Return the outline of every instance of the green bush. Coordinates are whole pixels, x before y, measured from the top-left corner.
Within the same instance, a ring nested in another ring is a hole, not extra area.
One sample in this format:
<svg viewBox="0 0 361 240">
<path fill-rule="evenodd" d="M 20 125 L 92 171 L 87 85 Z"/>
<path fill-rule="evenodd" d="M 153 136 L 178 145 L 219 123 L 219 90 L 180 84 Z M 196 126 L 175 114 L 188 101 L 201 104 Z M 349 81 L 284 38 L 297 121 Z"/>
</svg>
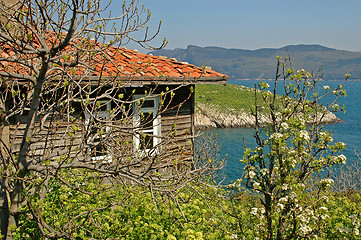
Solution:
<svg viewBox="0 0 361 240">
<path fill-rule="evenodd" d="M 56 231 L 64 233 L 64 239 L 110 239 L 114 238 L 119 239 L 228 239 L 231 235 L 232 226 L 236 223 L 234 218 L 223 214 L 221 206 L 225 206 L 226 202 L 223 197 L 223 190 L 211 186 L 207 187 L 190 186 L 168 195 L 153 192 L 145 188 L 120 185 L 111 187 L 95 177 L 91 171 L 78 172 L 77 179 L 72 179 L 81 185 L 81 191 L 70 188 L 57 181 L 51 182 L 49 186 L 51 190 L 43 202 L 39 201 L 37 195 L 29 196 L 27 206 L 21 209 L 24 213 L 28 211 L 41 211 L 41 217 L 50 227 Z M 41 229 L 37 226 L 36 221 L 41 219 L 30 219 L 27 214 L 22 214 L 20 226 L 14 233 L 14 239 L 42 239 Z M 43 229 L 50 237 L 51 231 Z"/>
</svg>

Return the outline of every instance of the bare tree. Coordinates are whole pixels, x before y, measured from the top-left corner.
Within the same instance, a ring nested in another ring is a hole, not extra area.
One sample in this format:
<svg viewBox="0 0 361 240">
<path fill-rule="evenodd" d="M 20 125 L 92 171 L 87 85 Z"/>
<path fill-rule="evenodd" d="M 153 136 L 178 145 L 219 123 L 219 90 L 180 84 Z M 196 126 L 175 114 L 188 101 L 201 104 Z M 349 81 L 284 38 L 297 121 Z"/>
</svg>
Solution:
<svg viewBox="0 0 361 240">
<path fill-rule="evenodd" d="M 360 191 L 361 185 L 361 172 L 360 163 L 361 157 L 355 150 L 355 159 L 351 160 L 347 164 L 331 168 L 328 169 L 328 175 L 333 179 L 335 179 L 335 183 L 331 189 L 336 193 L 342 194 L 347 196 Z"/>
<path fill-rule="evenodd" d="M 19 226 L 21 207 L 27 206 L 26 214 L 36 222 L 44 237 L 53 239 L 58 238 L 73 239 L 74 225 L 70 232 L 71 219 L 68 225 L 55 227 L 44 219 L 42 213 L 44 202 L 55 181 L 83 194 L 96 194 L 85 190 L 84 183 L 77 182 L 75 175 L 82 173 L 89 175 L 110 187 L 126 183 L 136 183 L 155 191 L 167 194 L 186 185 L 189 181 L 200 180 L 203 173 L 209 172 L 213 164 L 202 164 L 184 163 L 185 155 L 192 159 L 190 150 L 178 143 L 192 141 L 192 136 L 179 137 L 174 125 L 170 125 L 159 141 L 160 137 L 157 131 L 160 115 L 170 110 L 178 115 L 182 110 L 182 106 L 191 101 L 193 90 L 192 86 L 180 83 L 169 88 L 156 83 L 139 91 L 136 87 L 129 91 L 128 84 L 118 79 L 121 72 L 127 76 L 122 79 L 142 74 L 142 70 L 133 71 L 125 69 L 113 61 L 115 53 L 127 56 L 126 52 L 120 53 L 118 48 L 131 41 L 139 43 L 142 47 L 151 48 L 149 42 L 158 35 L 160 24 L 152 35 L 146 25 L 150 19 L 150 11 L 141 6 L 137 0 L 124 1 L 119 10 L 121 15 L 113 17 L 110 10 L 111 4 L 98 0 L 60 0 L 40 1 L 36 0 L 12 1 L 8 0 L 0 2 L 0 59 L 1 93 L 0 97 L 1 121 L 1 228 L 4 239 L 12 239 L 10 230 Z M 144 39 L 135 39 L 132 34 L 144 28 Z M 174 93 L 183 89 L 187 90 L 183 97 L 175 100 Z M 107 207 L 113 207 L 116 203 L 111 202 Z M 184 172 L 185 167 L 193 170 Z M 166 45 L 164 40 L 160 47 Z M 113 70 L 108 69 L 110 63 Z"/>
</svg>

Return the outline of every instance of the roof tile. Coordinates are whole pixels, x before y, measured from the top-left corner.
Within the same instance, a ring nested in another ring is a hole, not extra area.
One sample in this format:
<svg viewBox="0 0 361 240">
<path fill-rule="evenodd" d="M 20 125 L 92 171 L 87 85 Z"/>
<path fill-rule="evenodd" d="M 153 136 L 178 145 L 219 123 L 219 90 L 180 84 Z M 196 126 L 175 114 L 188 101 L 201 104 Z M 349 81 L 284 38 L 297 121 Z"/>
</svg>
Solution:
<svg viewBox="0 0 361 240">
<path fill-rule="evenodd" d="M 177 61 L 174 59 L 169 59 L 163 56 L 156 56 L 143 54 L 132 50 L 110 46 L 104 50 L 102 54 L 97 54 L 90 58 L 85 54 L 81 60 L 93 68 L 93 73 L 90 75 L 117 76 L 127 76 L 131 75 L 135 77 L 145 77 L 157 80 L 161 77 L 167 76 L 167 78 L 182 78 L 184 81 L 197 79 L 197 81 L 201 81 L 205 79 L 224 80 L 229 78 L 228 76 L 207 68 L 197 67 L 191 64 Z M 8 61 L 0 61 L 0 71 L 4 71 L 25 74 L 31 74 L 30 70 L 26 69 L 20 64 Z M 0 46 L 0 56 L 3 58 L 14 58 L 18 57 L 8 44 L 4 43 Z M 101 45 L 93 42 L 85 44 L 85 42 L 80 39 L 78 43 L 86 47 L 95 49 L 100 48 Z M 77 75 L 85 74 L 85 67 L 76 67 L 74 74 Z M 67 52 L 71 53 L 71 49 L 77 44 L 73 43 L 67 48 Z M 49 44 L 55 41 L 49 34 Z M 67 60 L 61 59 L 62 62 Z"/>
</svg>

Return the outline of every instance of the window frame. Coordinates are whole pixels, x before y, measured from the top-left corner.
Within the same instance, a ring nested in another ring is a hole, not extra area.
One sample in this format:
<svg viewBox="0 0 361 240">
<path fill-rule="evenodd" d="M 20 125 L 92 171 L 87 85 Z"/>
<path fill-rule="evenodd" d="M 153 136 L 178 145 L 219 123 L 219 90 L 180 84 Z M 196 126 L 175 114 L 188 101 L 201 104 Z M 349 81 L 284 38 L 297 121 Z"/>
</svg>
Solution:
<svg viewBox="0 0 361 240">
<path fill-rule="evenodd" d="M 142 156 L 145 154 L 152 155 L 159 154 L 160 149 L 161 137 L 161 117 L 159 113 L 160 100 L 160 96 L 146 96 L 143 94 L 137 94 L 132 96 L 132 100 L 134 101 L 132 105 L 133 109 L 133 125 L 135 134 L 133 135 L 134 151 Z M 153 123 L 152 129 L 140 129 L 140 115 L 145 112 L 149 113 L 150 110 L 153 115 L 152 121 Z M 152 133 L 153 142 L 153 146 L 149 149 L 148 148 L 144 149 L 140 149 L 141 143 L 141 133 Z M 147 101 L 152 99 L 154 102 L 154 107 L 139 107 L 139 101 Z"/>
<path fill-rule="evenodd" d="M 85 124 L 86 130 L 89 134 L 91 132 L 91 128 L 89 130 L 90 122 L 93 116 L 92 115 L 96 114 L 98 118 L 104 118 L 104 117 L 108 120 L 110 119 L 111 109 L 111 100 L 93 100 L 95 101 L 90 101 L 86 108 L 85 117 Z M 98 156 L 92 156 L 92 148 L 89 146 L 90 157 L 92 161 L 106 163 L 111 163 L 113 158 L 110 149 L 106 149 L 106 154 Z M 90 113 L 88 106 L 90 106 L 94 104 L 97 102 L 101 103 L 99 104 L 101 105 L 106 104 L 106 109 L 107 110 Z M 105 139 L 108 132 L 109 134 L 110 130 L 110 126 L 106 125 L 105 127 L 105 131 L 102 135 L 102 138 Z M 90 135 L 86 140 L 87 145 L 89 145 L 88 141 L 92 139 L 95 135 Z M 101 137 L 97 136 L 93 139 L 97 139 Z"/>
</svg>

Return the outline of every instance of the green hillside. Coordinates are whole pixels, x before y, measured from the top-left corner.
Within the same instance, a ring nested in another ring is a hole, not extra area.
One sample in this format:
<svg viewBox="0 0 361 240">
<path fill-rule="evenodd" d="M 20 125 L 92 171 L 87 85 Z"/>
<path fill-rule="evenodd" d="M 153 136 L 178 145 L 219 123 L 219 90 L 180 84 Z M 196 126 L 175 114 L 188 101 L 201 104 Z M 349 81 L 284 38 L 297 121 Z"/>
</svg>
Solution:
<svg viewBox="0 0 361 240">
<path fill-rule="evenodd" d="M 216 106 L 216 107 L 224 112 L 234 111 L 250 112 L 251 108 L 254 109 L 254 90 L 246 87 L 232 84 L 227 84 L 226 86 L 220 85 L 196 85 L 195 98 L 196 104 L 203 104 Z"/>
<path fill-rule="evenodd" d="M 319 71 L 321 68 L 324 75 L 324 79 L 343 79 L 346 73 L 352 74 L 352 79 L 361 79 L 361 53 L 333 49 L 317 45 L 293 45 L 277 49 L 268 48 L 255 50 L 228 49 L 217 47 L 199 47 L 190 45 L 186 49 L 162 50 L 151 52 L 154 55 L 162 55 L 199 66 L 210 66 L 214 70 L 224 73 L 235 79 L 274 79 L 277 56 L 290 56 L 295 69 L 303 68 L 309 71 Z"/>
<path fill-rule="evenodd" d="M 206 105 L 211 106 L 216 109 L 223 113 L 228 113 L 232 112 L 235 113 L 239 112 L 250 113 L 255 110 L 255 95 L 254 88 L 249 88 L 244 86 L 232 84 L 228 84 L 224 86 L 222 85 L 197 85 L 195 88 L 195 102 L 198 109 L 200 104 L 204 106 Z M 258 103 L 265 111 L 269 110 L 266 107 L 264 102 L 259 100 Z M 257 93 L 258 99 L 262 98 L 260 93 Z"/>
</svg>

